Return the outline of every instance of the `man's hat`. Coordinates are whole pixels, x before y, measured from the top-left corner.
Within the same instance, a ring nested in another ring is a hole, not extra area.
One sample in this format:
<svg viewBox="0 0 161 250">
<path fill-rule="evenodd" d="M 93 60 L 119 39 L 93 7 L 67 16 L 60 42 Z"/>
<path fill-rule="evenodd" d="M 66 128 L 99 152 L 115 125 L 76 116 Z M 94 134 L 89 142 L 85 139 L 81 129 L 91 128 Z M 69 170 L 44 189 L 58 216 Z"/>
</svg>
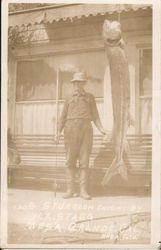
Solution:
<svg viewBox="0 0 161 250">
<path fill-rule="evenodd" d="M 77 72 L 75 74 L 74 72 L 73 80 L 72 78 L 71 82 L 81 81 L 79 82 L 86 82 L 87 80 L 84 73 L 82 72 Z"/>
</svg>

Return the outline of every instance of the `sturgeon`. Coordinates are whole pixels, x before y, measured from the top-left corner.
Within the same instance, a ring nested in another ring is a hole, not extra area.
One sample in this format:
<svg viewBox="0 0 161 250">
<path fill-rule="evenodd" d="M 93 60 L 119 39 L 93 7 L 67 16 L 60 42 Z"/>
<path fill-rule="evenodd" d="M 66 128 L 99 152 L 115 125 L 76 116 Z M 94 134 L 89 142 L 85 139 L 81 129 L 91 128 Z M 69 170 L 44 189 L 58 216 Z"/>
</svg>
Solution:
<svg viewBox="0 0 161 250">
<path fill-rule="evenodd" d="M 105 48 L 106 55 L 108 59 L 109 63 L 110 72 L 111 78 L 111 92 L 112 98 L 113 118 L 114 124 L 113 126 L 112 139 L 114 150 L 114 158 L 109 168 L 108 168 L 102 181 L 102 185 L 106 185 L 113 176 L 119 173 L 123 179 L 127 181 L 128 179 L 127 168 L 125 163 L 123 159 L 123 155 L 128 149 L 127 136 L 127 131 L 130 119 L 129 111 L 130 101 L 130 82 L 129 75 L 128 62 L 125 50 L 125 45 L 121 33 L 121 27 L 119 22 L 115 21 L 110 22 L 109 20 L 105 20 L 103 26 L 103 36 Z"/>
</svg>

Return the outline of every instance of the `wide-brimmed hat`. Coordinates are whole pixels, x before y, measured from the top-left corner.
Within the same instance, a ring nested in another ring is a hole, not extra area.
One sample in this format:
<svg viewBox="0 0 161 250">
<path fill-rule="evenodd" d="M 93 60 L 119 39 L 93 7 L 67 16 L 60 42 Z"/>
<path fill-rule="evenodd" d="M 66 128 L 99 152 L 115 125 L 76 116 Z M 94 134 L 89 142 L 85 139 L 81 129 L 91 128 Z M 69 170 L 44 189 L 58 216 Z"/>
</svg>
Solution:
<svg viewBox="0 0 161 250">
<path fill-rule="evenodd" d="M 76 72 L 75 74 L 74 72 L 73 80 L 72 78 L 71 82 L 76 82 L 77 81 L 82 82 L 86 82 L 87 80 L 84 72 Z"/>
</svg>

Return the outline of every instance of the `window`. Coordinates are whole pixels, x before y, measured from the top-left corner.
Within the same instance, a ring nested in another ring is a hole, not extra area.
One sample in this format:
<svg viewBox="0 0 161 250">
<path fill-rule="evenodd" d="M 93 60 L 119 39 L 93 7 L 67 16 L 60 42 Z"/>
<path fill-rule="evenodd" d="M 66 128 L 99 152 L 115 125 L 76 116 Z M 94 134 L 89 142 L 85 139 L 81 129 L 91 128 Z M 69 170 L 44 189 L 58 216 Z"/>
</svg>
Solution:
<svg viewBox="0 0 161 250">
<path fill-rule="evenodd" d="M 30 61 L 22 61 L 18 62 L 17 67 L 17 74 L 16 97 L 16 102 L 20 101 L 47 100 L 56 100 L 56 94 L 57 84 L 59 85 L 58 90 L 58 99 L 64 99 L 71 94 L 73 90 L 72 85 L 70 82 L 72 78 L 75 71 L 80 70 L 85 71 L 87 78 L 87 83 L 85 87 L 86 91 L 90 92 L 96 97 L 103 97 L 103 81 L 105 68 L 106 64 L 105 60 L 106 60 L 104 51 L 97 51 L 95 52 L 73 53 L 66 55 L 60 55 L 56 56 L 46 57 L 40 60 Z M 57 72 L 59 69 L 59 78 Z"/>
<path fill-rule="evenodd" d="M 139 89 L 139 101 L 140 111 L 139 109 L 140 117 L 140 129 L 140 133 L 145 134 L 151 134 L 152 132 L 152 49 L 150 48 L 143 48 L 139 50 L 139 62 L 140 74 Z"/>
<path fill-rule="evenodd" d="M 150 96 L 151 98 L 152 92 L 152 50 L 150 49 L 142 49 L 140 52 L 140 58 L 141 56 L 140 65 L 140 96 Z"/>
<path fill-rule="evenodd" d="M 16 101 L 25 101 L 38 100 L 55 99 L 56 97 L 56 71 L 45 62 L 45 60 L 38 60 L 34 61 L 22 61 L 18 62 L 17 67 L 17 74 L 16 95 Z"/>
<path fill-rule="evenodd" d="M 87 79 L 87 84 L 85 85 L 85 89 L 86 91 L 91 93 L 96 97 L 103 97 L 104 93 L 103 92 L 103 85 L 104 75 L 106 64 L 105 60 L 106 60 L 104 51 L 100 51 L 96 52 L 92 52 L 76 54 L 67 55 L 65 56 L 59 57 L 60 63 L 59 62 L 60 67 L 62 70 L 60 73 L 60 99 L 63 99 L 67 97 L 72 91 L 72 86 L 70 83 L 71 78 L 72 80 L 74 70 L 80 70 L 85 71 Z M 70 73 L 70 68 L 73 68 L 73 71 L 71 71 Z M 69 65 L 69 70 L 68 68 Z"/>
</svg>

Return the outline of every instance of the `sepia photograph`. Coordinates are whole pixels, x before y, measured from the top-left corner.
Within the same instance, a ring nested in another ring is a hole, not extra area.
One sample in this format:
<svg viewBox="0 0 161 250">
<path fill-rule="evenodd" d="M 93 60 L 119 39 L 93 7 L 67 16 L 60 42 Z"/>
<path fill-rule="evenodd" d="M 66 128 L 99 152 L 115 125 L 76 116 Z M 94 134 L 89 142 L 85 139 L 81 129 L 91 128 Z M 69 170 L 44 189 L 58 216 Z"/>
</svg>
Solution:
<svg viewBox="0 0 161 250">
<path fill-rule="evenodd" d="M 143 1 L 139 3 L 107 2 L 51 2 L 16 1 L 6 3 L 6 59 L 6 107 L 6 125 L 4 125 L 6 133 L 6 145 L 3 149 L 6 154 L 6 163 L 2 167 L 6 177 L 6 190 L 4 177 L 1 190 L 5 192 L 6 219 L 4 223 L 6 231 L 6 242 L 7 246 L 58 247 L 77 247 L 106 246 L 141 245 L 159 244 L 160 217 L 158 210 L 160 206 L 160 164 L 160 126 L 157 121 L 160 117 L 158 80 L 157 71 L 158 67 L 154 60 L 157 56 L 154 52 L 158 43 L 152 35 L 156 33 L 154 5 L 148 1 Z M 161 34 L 158 29 L 158 39 Z"/>
</svg>

